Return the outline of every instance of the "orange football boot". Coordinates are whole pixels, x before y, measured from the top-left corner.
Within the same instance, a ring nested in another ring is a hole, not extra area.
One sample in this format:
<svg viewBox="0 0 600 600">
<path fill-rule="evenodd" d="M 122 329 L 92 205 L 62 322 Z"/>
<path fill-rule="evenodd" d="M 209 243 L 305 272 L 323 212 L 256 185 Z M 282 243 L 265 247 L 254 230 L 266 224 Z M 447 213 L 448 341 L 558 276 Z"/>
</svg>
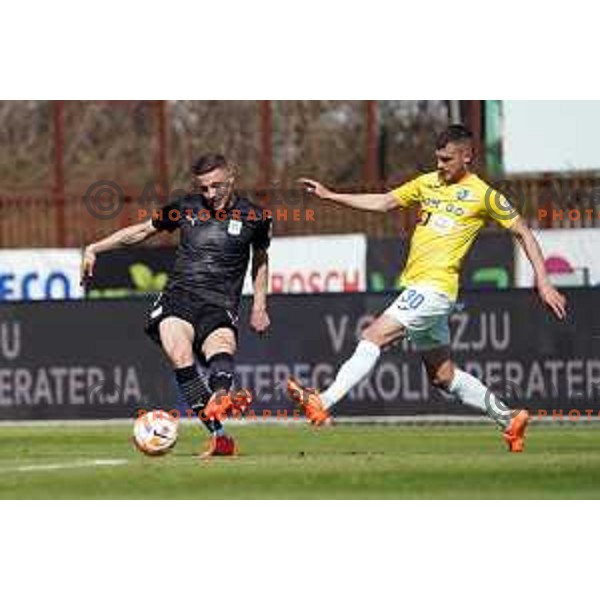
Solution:
<svg viewBox="0 0 600 600">
<path fill-rule="evenodd" d="M 327 410 L 323 404 L 318 391 L 313 389 L 308 389 L 302 388 L 295 379 L 289 378 L 288 383 L 288 393 L 293 401 L 300 405 L 308 420 L 314 425 L 318 426 L 331 424 L 331 418 Z"/>
<path fill-rule="evenodd" d="M 223 435 L 221 436 L 212 436 L 207 450 L 199 456 L 204 459 L 216 456 L 234 456 L 236 453 L 236 445 L 234 440 L 231 436 Z"/>
<path fill-rule="evenodd" d="M 232 409 L 231 409 L 233 417 L 240 417 L 244 415 L 248 410 L 253 400 L 251 392 L 247 388 L 242 388 L 232 395 L 231 396 Z"/>
<path fill-rule="evenodd" d="M 233 407 L 231 395 L 221 391 L 222 392 L 217 392 L 212 395 L 203 412 L 203 414 L 205 419 L 215 419 L 221 421 L 225 419 Z"/>
<path fill-rule="evenodd" d="M 222 421 L 229 417 L 234 417 L 239 418 L 245 414 L 253 400 L 252 394 L 246 389 L 241 389 L 234 393 L 216 392 L 211 398 L 203 411 L 205 419 L 214 419 Z"/>
<path fill-rule="evenodd" d="M 511 420 L 509 427 L 503 432 L 503 436 L 508 446 L 509 452 L 522 452 L 524 449 L 525 432 L 530 420 L 529 414 L 527 410 L 520 410 Z"/>
</svg>

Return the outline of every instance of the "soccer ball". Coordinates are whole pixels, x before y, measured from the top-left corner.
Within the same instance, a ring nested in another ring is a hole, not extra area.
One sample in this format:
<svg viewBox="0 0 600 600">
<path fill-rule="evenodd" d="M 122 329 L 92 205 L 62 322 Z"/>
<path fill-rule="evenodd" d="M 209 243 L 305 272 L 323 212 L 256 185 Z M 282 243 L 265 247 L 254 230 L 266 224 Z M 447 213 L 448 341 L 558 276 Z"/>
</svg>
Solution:
<svg viewBox="0 0 600 600">
<path fill-rule="evenodd" d="M 141 415 L 135 420 L 132 440 L 137 449 L 146 455 L 157 456 L 165 454 L 171 450 L 176 444 L 178 437 L 178 420 L 162 410 L 153 410 Z"/>
</svg>

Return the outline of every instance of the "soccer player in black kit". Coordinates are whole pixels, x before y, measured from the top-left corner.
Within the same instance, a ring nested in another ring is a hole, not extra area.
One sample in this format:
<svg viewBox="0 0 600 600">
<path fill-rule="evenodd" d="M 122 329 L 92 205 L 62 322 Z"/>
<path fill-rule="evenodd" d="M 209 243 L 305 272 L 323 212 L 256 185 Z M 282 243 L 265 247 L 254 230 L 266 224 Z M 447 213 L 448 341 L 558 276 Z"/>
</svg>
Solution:
<svg viewBox="0 0 600 600">
<path fill-rule="evenodd" d="M 162 231 L 181 231 L 175 264 L 165 290 L 151 308 L 146 328 L 150 337 L 160 344 L 171 362 L 181 395 L 211 433 L 211 444 L 204 456 L 227 456 L 235 453 L 234 439 L 226 434 L 221 421 L 226 415 L 243 413 L 252 399 L 248 391 L 233 394 L 231 390 L 234 378 L 234 357 L 237 347 L 238 311 L 242 288 L 252 249 L 252 273 L 254 292 L 250 321 L 251 329 L 262 334 L 270 325 L 266 302 L 268 282 L 268 249 L 270 242 L 272 222 L 259 207 L 234 192 L 234 169 L 222 155 L 211 154 L 200 157 L 192 166 L 193 192 L 154 212 L 152 219 L 119 230 L 106 238 L 85 247 L 82 265 L 82 280 L 92 277 L 96 258 L 99 253 L 140 243 Z M 209 370 L 208 382 L 199 374 L 195 362 L 195 355 Z"/>
</svg>

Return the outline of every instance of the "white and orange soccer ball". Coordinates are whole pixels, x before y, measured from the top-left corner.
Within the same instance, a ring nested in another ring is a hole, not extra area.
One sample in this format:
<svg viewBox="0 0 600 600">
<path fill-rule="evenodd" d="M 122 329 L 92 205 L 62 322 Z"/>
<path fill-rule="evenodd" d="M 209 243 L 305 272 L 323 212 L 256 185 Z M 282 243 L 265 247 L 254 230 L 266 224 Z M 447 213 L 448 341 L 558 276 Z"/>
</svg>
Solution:
<svg viewBox="0 0 600 600">
<path fill-rule="evenodd" d="M 138 450 L 147 455 L 152 456 L 158 456 L 163 455 L 170 451 L 176 444 L 178 437 L 178 429 L 179 421 L 167 412 L 160 410 L 153 410 L 140 415 L 135 421 L 132 441 Z"/>
</svg>

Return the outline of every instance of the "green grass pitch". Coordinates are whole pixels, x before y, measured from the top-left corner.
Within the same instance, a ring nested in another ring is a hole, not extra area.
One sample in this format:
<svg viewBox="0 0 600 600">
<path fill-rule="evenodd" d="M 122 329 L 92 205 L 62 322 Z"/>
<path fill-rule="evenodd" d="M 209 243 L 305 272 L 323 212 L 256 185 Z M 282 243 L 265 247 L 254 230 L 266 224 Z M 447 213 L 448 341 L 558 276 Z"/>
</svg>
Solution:
<svg viewBox="0 0 600 600">
<path fill-rule="evenodd" d="M 125 425 L 37 427 L 0 427 L 0 498 L 103 499 L 168 499 L 172 498 L 291 499 L 315 498 L 330 499 L 406 499 L 600 498 L 600 440 L 598 427 L 590 426 L 532 426 L 525 454 L 508 454 L 495 427 L 482 425 L 414 426 L 341 425 L 316 431 L 306 426 L 254 425 L 230 427 L 240 446 L 240 457 L 201 461 L 195 456 L 207 439 L 201 429 L 191 425 L 183 427 L 177 447 L 166 457 L 148 458 L 136 452 L 127 441 L 131 428 Z"/>
</svg>

